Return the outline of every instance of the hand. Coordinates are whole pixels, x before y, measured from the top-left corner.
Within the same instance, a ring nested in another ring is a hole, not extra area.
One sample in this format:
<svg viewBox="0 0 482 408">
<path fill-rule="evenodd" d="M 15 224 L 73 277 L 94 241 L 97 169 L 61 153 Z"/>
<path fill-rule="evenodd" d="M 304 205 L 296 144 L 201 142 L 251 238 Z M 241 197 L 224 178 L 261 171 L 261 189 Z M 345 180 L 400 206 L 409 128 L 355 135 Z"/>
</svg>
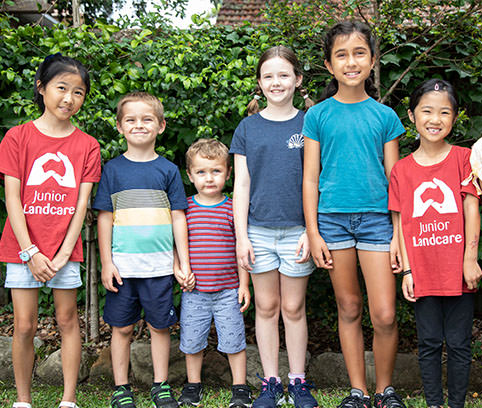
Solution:
<svg viewBox="0 0 482 408">
<path fill-rule="evenodd" d="M 416 302 L 417 299 L 415 298 L 414 293 L 414 284 L 412 274 L 408 274 L 403 277 L 402 284 L 402 289 L 405 299 L 411 302 Z"/>
<path fill-rule="evenodd" d="M 463 276 L 469 290 L 477 289 L 478 283 L 482 277 L 482 272 L 480 266 L 476 260 L 464 260 L 463 265 Z"/>
<path fill-rule="evenodd" d="M 397 238 L 394 236 L 391 241 L 390 246 L 390 261 L 393 273 L 396 274 L 400 273 L 402 270 L 402 259 L 398 236 Z"/>
<path fill-rule="evenodd" d="M 249 289 L 249 287 L 240 285 L 238 291 L 238 303 L 243 305 L 240 309 L 241 313 L 247 310 L 250 304 L 251 296 Z"/>
<path fill-rule="evenodd" d="M 324 240 L 319 233 L 309 236 L 310 247 L 311 249 L 311 254 L 316 266 L 320 268 L 329 269 L 333 269 L 333 261 L 329 250 Z"/>
<path fill-rule="evenodd" d="M 303 232 L 298 241 L 298 242 L 295 254 L 297 258 L 298 257 L 299 257 L 301 253 L 301 257 L 294 262 L 298 263 L 305 263 L 309 260 L 310 256 L 310 247 L 309 240 L 307 236 L 306 232 Z"/>
<path fill-rule="evenodd" d="M 190 269 L 191 268 L 186 268 L 182 269 L 179 265 L 175 264 L 174 269 L 174 275 L 176 279 L 180 285 L 183 292 L 190 291 L 190 292 L 194 289 L 195 285 L 195 276 Z"/>
<path fill-rule="evenodd" d="M 109 291 L 117 293 L 119 289 L 114 286 L 114 278 L 118 285 L 123 285 L 123 283 L 117 268 L 112 262 L 102 266 L 101 278 L 103 286 Z"/>
<path fill-rule="evenodd" d="M 68 262 L 71 254 L 62 253 L 60 250 L 54 257 L 52 260 L 52 264 L 54 264 L 57 269 L 58 270 L 62 269 Z"/>
<path fill-rule="evenodd" d="M 51 280 L 56 274 L 58 270 L 56 266 L 42 253 L 39 252 L 35 254 L 27 264 L 33 276 L 36 281 L 45 282 Z"/>
<path fill-rule="evenodd" d="M 252 270 L 251 264 L 255 264 L 255 257 L 253 248 L 250 241 L 247 237 L 246 239 L 241 239 L 237 240 L 236 246 L 236 250 L 238 265 L 242 268 L 248 271 Z"/>
</svg>

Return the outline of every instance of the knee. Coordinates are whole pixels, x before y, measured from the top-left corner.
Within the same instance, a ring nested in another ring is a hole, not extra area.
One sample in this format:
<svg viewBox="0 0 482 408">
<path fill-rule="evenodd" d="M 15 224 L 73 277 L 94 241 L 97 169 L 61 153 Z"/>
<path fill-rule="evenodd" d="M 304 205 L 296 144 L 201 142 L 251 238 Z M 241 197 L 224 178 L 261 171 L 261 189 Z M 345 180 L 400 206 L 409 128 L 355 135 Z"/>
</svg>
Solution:
<svg viewBox="0 0 482 408">
<path fill-rule="evenodd" d="M 15 319 L 14 326 L 14 336 L 23 340 L 33 340 L 37 329 L 37 322 L 29 319 Z"/>
<path fill-rule="evenodd" d="M 371 317 L 372 323 L 375 331 L 382 332 L 391 332 L 396 329 L 397 325 L 396 318 L 396 314 L 394 308 L 385 308 L 376 311 Z"/>
<path fill-rule="evenodd" d="M 256 317 L 264 319 L 275 319 L 279 318 L 280 308 L 280 303 L 278 299 L 268 300 L 264 300 L 256 303 Z"/>
<path fill-rule="evenodd" d="M 304 302 L 300 304 L 291 303 L 287 302 L 283 302 L 281 306 L 281 308 L 282 314 L 284 319 L 287 319 L 293 321 L 298 321 L 304 318 L 305 316 L 305 307 Z"/>
<path fill-rule="evenodd" d="M 76 309 L 73 311 L 68 311 L 60 313 L 57 313 L 56 318 L 57 324 L 60 332 L 68 332 L 74 330 L 79 327 L 78 317 Z"/>
<path fill-rule="evenodd" d="M 120 327 L 114 326 L 112 327 L 113 335 L 121 337 L 126 338 L 126 337 L 130 339 L 133 333 L 134 329 L 134 325 L 130 325 L 128 326 Z"/>
<path fill-rule="evenodd" d="M 337 300 L 338 310 L 339 319 L 344 322 L 351 323 L 361 319 L 362 309 L 362 299 L 356 296 L 351 296 L 349 297 L 345 297 Z"/>
</svg>

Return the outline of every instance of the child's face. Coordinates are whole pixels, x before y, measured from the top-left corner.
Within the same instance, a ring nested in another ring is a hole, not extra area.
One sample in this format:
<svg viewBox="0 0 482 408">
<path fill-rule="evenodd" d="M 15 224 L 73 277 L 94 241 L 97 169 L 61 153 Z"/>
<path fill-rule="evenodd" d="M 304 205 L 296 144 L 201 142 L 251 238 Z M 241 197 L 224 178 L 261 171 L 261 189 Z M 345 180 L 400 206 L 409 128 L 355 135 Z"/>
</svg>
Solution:
<svg viewBox="0 0 482 408">
<path fill-rule="evenodd" d="M 142 101 L 131 101 L 124 104 L 122 108 L 123 115 L 121 121 L 117 123 L 117 128 L 120 133 L 124 135 L 129 147 L 146 148 L 153 148 L 156 141 L 157 135 L 162 133 L 165 128 L 165 123 L 164 119 L 160 124 L 153 108 L 148 104 Z"/>
<path fill-rule="evenodd" d="M 433 91 L 424 94 L 420 99 L 418 104 L 413 112 L 409 110 L 408 112 L 410 119 L 416 126 L 416 128 L 421 137 L 421 141 L 433 143 L 439 142 L 449 135 L 457 116 L 452 105 L 447 92 L 443 91 Z"/>
<path fill-rule="evenodd" d="M 208 200 L 217 200 L 222 197 L 222 193 L 226 180 L 229 179 L 231 169 L 227 165 L 226 160 L 222 158 L 213 159 L 209 159 L 197 154 L 193 158 L 191 167 L 187 173 L 191 182 L 193 183 L 201 198 Z"/>
<path fill-rule="evenodd" d="M 301 85 L 302 80 L 302 76 L 296 76 L 294 70 L 293 65 L 285 59 L 280 57 L 274 57 L 265 61 L 260 68 L 260 77 L 258 80 L 258 84 L 266 98 L 269 105 L 282 106 L 288 104 L 292 104 L 294 93 L 296 88 Z"/>
<path fill-rule="evenodd" d="M 53 77 L 44 87 L 39 80 L 37 84 L 39 92 L 42 96 L 45 107 L 45 112 L 54 116 L 57 120 L 62 121 L 70 120 L 71 117 L 76 114 L 84 102 L 86 91 L 86 87 L 80 75 L 73 73 L 64 73 Z"/>
<path fill-rule="evenodd" d="M 330 57 L 330 61 L 325 60 L 325 65 L 329 71 L 335 78 L 338 82 L 339 86 L 354 87 L 364 86 L 365 81 L 369 76 L 375 60 L 371 53 L 370 47 L 366 40 L 360 33 L 355 32 L 349 35 L 338 35 L 335 39 Z"/>
</svg>

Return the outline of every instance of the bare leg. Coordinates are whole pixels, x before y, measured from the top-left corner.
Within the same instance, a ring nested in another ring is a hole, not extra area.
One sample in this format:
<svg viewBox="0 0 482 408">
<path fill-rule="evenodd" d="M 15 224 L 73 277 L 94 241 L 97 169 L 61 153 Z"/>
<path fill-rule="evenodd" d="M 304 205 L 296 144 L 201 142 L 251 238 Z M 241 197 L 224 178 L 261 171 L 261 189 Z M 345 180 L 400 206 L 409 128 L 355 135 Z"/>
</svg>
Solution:
<svg viewBox="0 0 482 408">
<path fill-rule="evenodd" d="M 309 277 L 302 277 L 298 278 L 290 277 L 280 274 L 281 302 L 281 311 L 285 329 L 285 334 L 290 370 L 291 373 L 301 374 L 305 372 L 305 365 L 308 334 L 305 301 L 307 284 Z"/>
<path fill-rule="evenodd" d="M 161 329 L 157 329 L 153 327 L 147 322 L 151 336 L 151 352 L 153 364 L 154 376 L 154 382 L 159 382 L 167 381 L 170 349 L 170 334 L 168 328 Z"/>
<path fill-rule="evenodd" d="M 363 300 L 358 280 L 356 251 L 354 247 L 349 249 L 337 250 L 331 251 L 333 262 L 333 268 L 330 272 L 330 276 L 334 290 L 337 304 L 338 312 L 339 336 L 344 359 L 352 387 L 360 389 L 367 395 L 368 393 L 366 382 L 363 335 L 361 324 Z"/>
<path fill-rule="evenodd" d="M 201 373 L 203 360 L 203 356 L 204 350 L 202 350 L 197 353 L 193 354 L 185 354 L 186 358 L 186 364 L 187 378 L 189 383 L 201 383 Z"/>
<path fill-rule="evenodd" d="M 370 314 L 371 319 L 374 329 L 373 344 L 376 378 L 376 392 L 381 393 L 387 386 L 391 384 L 397 350 L 398 338 L 398 331 L 396 317 L 396 295 L 395 278 L 391 270 L 389 252 L 363 251 L 359 250 L 358 254 L 367 289 Z"/>
<path fill-rule="evenodd" d="M 12 358 L 17 394 L 17 401 L 31 403 L 31 384 L 34 361 L 34 354 L 33 339 L 37 329 L 38 323 L 38 289 L 11 289 L 14 314 L 14 329 L 12 345 Z"/>
<path fill-rule="evenodd" d="M 130 344 L 134 328 L 134 324 L 123 327 L 118 327 L 112 326 L 111 351 L 112 362 L 115 386 L 124 385 L 129 383 L 128 377 L 128 373 L 130 357 Z"/>
<path fill-rule="evenodd" d="M 278 328 L 280 309 L 280 290 L 279 273 L 276 269 L 268 272 L 257 274 L 251 274 L 251 278 L 253 283 L 255 294 L 256 320 L 256 336 L 262 365 L 265 377 L 278 377 L 279 332 Z"/>
<path fill-rule="evenodd" d="M 64 391 L 62 401 L 76 402 L 76 395 L 75 393 L 80 365 L 81 353 L 81 345 L 80 330 L 77 309 L 77 289 L 53 289 L 54 300 L 56 313 L 56 320 L 61 336 L 61 350 L 62 368 L 64 380 Z"/>
<path fill-rule="evenodd" d="M 242 385 L 246 384 L 246 349 L 239 352 L 232 354 L 228 354 L 228 358 L 231 370 L 233 381 L 233 385 Z"/>
</svg>

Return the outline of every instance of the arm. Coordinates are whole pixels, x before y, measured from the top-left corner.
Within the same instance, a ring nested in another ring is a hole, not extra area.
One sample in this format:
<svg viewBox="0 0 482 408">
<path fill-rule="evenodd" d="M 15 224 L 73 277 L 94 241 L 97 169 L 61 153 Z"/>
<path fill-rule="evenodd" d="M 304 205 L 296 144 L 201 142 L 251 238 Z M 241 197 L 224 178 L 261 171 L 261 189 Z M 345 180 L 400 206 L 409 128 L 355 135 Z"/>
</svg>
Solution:
<svg viewBox="0 0 482 408">
<path fill-rule="evenodd" d="M 98 237 L 99 249 L 102 267 L 101 277 L 103 286 L 108 290 L 114 292 L 118 292 L 118 289 L 114 285 L 114 278 L 120 286 L 123 284 L 122 280 L 118 271 L 112 260 L 112 237 L 113 217 L 113 213 L 108 211 L 100 211 L 98 215 Z"/>
<path fill-rule="evenodd" d="M 239 286 L 238 295 L 238 301 L 241 305 L 244 300 L 244 305 L 240 309 L 241 313 L 247 310 L 250 304 L 251 299 L 251 295 L 249 289 L 249 275 L 248 271 L 244 268 L 238 267 Z"/>
<path fill-rule="evenodd" d="M 400 247 L 400 251 L 402 263 L 404 271 L 409 271 L 410 267 L 403 234 L 402 225 L 402 218 L 400 213 L 396 213 L 398 214 L 398 231 Z M 410 273 L 403 276 L 402 285 L 402 291 L 404 296 L 408 301 L 413 302 L 417 301 L 414 295 L 414 285 L 413 278 L 411 273 Z"/>
<path fill-rule="evenodd" d="M 327 247 L 325 242 L 319 233 L 317 216 L 318 202 L 318 188 L 320 171 L 321 167 L 320 162 L 320 144 L 312 139 L 305 137 L 304 142 L 304 156 L 303 179 L 303 207 L 307 234 L 313 259 L 317 267 L 329 269 L 333 269 L 331 255 Z"/>
<path fill-rule="evenodd" d="M 9 219 L 14 234 L 21 249 L 28 248 L 32 243 L 29 235 L 21 201 L 20 194 L 21 184 L 20 179 L 11 176 L 5 175 L 5 190 L 6 206 Z M 45 282 L 53 278 L 58 270 L 56 266 L 43 254 L 38 251 L 27 264 L 32 274 L 37 281 Z"/>
<path fill-rule="evenodd" d="M 87 209 L 90 194 L 92 189 L 93 183 L 89 182 L 80 184 L 78 199 L 77 200 L 75 212 L 70 222 L 63 242 L 59 250 L 51 262 L 60 270 L 69 260 L 82 228 Z"/>
<path fill-rule="evenodd" d="M 393 237 L 390 246 L 390 260 L 393 273 L 397 273 L 401 272 L 402 268 L 400 249 L 400 241 L 399 239 L 400 235 L 398 229 L 399 222 L 398 221 L 398 213 L 392 211 Z M 390 180 L 391 171 L 394 165 L 399 159 L 399 140 L 398 137 L 384 144 L 384 167 L 387 180 Z"/>
<path fill-rule="evenodd" d="M 173 261 L 173 269 L 174 275 L 176 279 L 181 287 L 182 291 L 192 291 L 195 285 L 195 276 L 192 272 L 189 276 L 185 276 L 180 266 L 179 255 L 178 257 L 177 248 L 175 247 L 173 253 L 174 258 Z"/>
<path fill-rule="evenodd" d="M 181 273 L 185 278 L 187 282 L 192 282 L 192 284 L 187 287 L 188 291 L 194 289 L 194 278 L 190 267 L 188 243 L 188 235 L 186 219 L 184 210 L 171 210 L 173 234 L 179 262 L 179 266 Z"/>
<path fill-rule="evenodd" d="M 478 247 L 480 231 L 480 223 L 479 202 L 478 198 L 470 194 L 466 194 L 463 204 L 464 208 L 465 228 L 465 249 L 463 263 L 463 271 L 464 279 L 467 285 L 468 289 L 476 289 L 479 281 L 482 277 L 482 271 L 477 261 L 478 257 Z"/>
<path fill-rule="evenodd" d="M 308 237 L 306 231 L 301 234 L 301 235 L 298 241 L 298 242 L 295 254 L 298 258 L 301 254 L 301 257 L 294 262 L 298 263 L 305 263 L 309 260 L 310 256 L 310 246 Z"/>
<path fill-rule="evenodd" d="M 235 176 L 233 198 L 233 212 L 236 234 L 236 252 L 239 266 L 244 269 L 251 270 L 250 262 L 254 264 L 255 262 L 254 250 L 248 237 L 247 226 L 249 207 L 250 181 L 250 177 L 247 165 L 246 156 L 235 154 L 234 163 L 235 161 Z"/>
</svg>

